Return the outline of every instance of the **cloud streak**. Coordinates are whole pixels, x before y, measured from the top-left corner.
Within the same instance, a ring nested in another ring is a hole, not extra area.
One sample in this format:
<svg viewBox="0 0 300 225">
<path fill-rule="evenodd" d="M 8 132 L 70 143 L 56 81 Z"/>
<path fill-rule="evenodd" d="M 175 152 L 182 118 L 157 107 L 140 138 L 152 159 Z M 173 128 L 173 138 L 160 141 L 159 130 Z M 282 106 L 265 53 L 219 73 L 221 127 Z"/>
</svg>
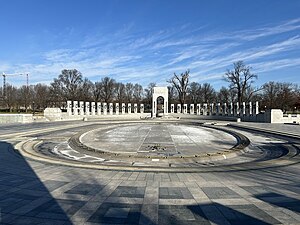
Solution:
<svg viewBox="0 0 300 225">
<path fill-rule="evenodd" d="M 210 35 L 203 35 L 202 31 L 205 27 L 191 29 L 191 25 L 181 26 L 180 28 L 155 31 L 147 30 L 143 32 L 134 31 L 134 24 L 126 26 L 120 31 L 103 36 L 93 33 L 82 38 L 81 43 L 75 48 L 62 48 L 54 49 L 41 53 L 39 63 L 16 64 L 0 62 L 0 70 L 5 71 L 30 71 L 32 83 L 39 82 L 43 76 L 42 80 L 49 83 L 65 68 L 69 69 L 76 68 L 85 76 L 94 80 L 106 76 L 112 76 L 123 82 L 138 82 L 145 86 L 150 82 L 156 82 L 165 86 L 167 80 L 174 72 L 180 73 L 190 68 L 192 81 L 207 82 L 215 82 L 221 78 L 227 68 L 232 68 L 232 63 L 238 60 L 243 60 L 250 65 L 259 73 L 264 73 L 289 67 L 299 67 L 300 37 L 292 32 L 300 30 L 300 18 L 279 24 L 260 27 L 256 29 L 233 32 L 213 33 L 209 31 Z"/>
</svg>

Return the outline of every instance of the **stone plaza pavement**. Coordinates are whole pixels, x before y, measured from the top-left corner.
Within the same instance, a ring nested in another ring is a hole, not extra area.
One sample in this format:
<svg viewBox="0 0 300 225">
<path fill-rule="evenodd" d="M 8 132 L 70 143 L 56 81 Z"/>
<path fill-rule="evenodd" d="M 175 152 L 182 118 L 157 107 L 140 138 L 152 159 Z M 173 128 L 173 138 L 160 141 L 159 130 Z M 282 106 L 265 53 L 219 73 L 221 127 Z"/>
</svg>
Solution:
<svg viewBox="0 0 300 225">
<path fill-rule="evenodd" d="M 298 162 L 284 167 L 275 167 L 263 169 L 243 170 L 242 166 L 235 171 L 187 173 L 134 172 L 85 169 L 47 164 L 24 158 L 14 150 L 14 145 L 19 141 L 7 141 L 3 139 L 0 144 L 0 224 L 18 224 L 22 225 L 45 224 L 160 224 L 213 224 L 240 225 L 249 224 L 253 225 L 268 224 L 300 224 L 300 167 Z M 298 129 L 291 125 L 292 129 Z"/>
</svg>

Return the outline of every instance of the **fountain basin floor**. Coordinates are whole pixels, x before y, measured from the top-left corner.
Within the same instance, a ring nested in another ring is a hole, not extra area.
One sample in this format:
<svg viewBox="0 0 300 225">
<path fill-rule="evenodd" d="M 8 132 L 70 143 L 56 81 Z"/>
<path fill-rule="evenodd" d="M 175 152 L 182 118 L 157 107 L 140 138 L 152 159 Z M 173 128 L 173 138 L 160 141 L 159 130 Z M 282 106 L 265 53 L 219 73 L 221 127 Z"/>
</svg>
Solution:
<svg viewBox="0 0 300 225">
<path fill-rule="evenodd" d="M 131 154 L 151 156 L 187 156 L 208 153 L 212 153 L 232 148 L 238 143 L 235 137 L 225 132 L 204 127 L 183 125 L 183 124 L 154 123 L 152 124 L 129 124 L 116 126 L 106 129 L 96 129 L 83 134 L 80 138 L 80 142 L 88 147 L 98 151 L 121 154 Z"/>
</svg>

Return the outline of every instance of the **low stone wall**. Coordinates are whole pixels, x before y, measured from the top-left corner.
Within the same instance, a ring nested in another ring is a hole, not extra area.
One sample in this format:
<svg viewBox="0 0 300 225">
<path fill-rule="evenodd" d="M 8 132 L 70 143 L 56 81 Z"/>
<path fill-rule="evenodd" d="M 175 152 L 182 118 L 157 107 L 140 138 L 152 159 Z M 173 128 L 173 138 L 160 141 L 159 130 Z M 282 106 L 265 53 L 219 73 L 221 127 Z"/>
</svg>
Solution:
<svg viewBox="0 0 300 225">
<path fill-rule="evenodd" d="M 245 115 L 224 115 L 220 114 L 206 115 L 198 115 L 194 113 L 190 114 L 184 113 L 168 113 L 169 117 L 176 117 L 206 120 L 212 120 L 235 121 L 240 120 L 246 122 L 276 123 L 300 123 L 300 115 L 284 115 L 281 109 L 272 109 L 265 112 L 261 112 L 257 114 Z M 44 115 L 49 121 L 72 120 L 81 120 L 88 119 L 86 120 L 95 119 L 110 119 L 114 120 L 123 119 L 135 119 L 151 117 L 151 113 L 135 113 L 117 114 L 117 113 L 94 115 L 89 114 L 87 115 L 73 115 L 68 113 L 64 113 L 58 108 L 48 108 L 44 110 Z"/>
<path fill-rule="evenodd" d="M 1 124 L 6 123 L 28 123 L 33 122 L 33 116 L 30 114 L 0 114 L 0 122 Z"/>
</svg>

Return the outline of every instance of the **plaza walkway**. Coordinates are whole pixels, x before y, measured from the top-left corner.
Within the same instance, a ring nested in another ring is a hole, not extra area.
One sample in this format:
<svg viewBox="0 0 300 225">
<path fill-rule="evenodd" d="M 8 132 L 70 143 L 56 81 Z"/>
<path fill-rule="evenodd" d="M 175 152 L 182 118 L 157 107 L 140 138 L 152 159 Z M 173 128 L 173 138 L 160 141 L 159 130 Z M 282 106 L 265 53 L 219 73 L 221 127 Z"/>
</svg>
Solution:
<svg viewBox="0 0 300 225">
<path fill-rule="evenodd" d="M 16 138 L 5 136 L 0 143 L 0 224 L 18 224 L 22 225 L 47 224 L 168 224 L 233 224 L 253 225 L 266 224 L 300 224 L 300 167 L 298 162 L 285 167 L 275 167 L 266 169 L 224 172 L 176 173 L 108 171 L 85 169 L 47 164 L 24 158 L 14 150 L 14 145 L 25 137 L 21 135 Z M 286 126 L 268 127 L 286 132 L 290 131 Z M 13 126 L 6 132 L 13 134 Z M 298 130 L 297 126 L 290 125 L 291 129 Z"/>
</svg>

